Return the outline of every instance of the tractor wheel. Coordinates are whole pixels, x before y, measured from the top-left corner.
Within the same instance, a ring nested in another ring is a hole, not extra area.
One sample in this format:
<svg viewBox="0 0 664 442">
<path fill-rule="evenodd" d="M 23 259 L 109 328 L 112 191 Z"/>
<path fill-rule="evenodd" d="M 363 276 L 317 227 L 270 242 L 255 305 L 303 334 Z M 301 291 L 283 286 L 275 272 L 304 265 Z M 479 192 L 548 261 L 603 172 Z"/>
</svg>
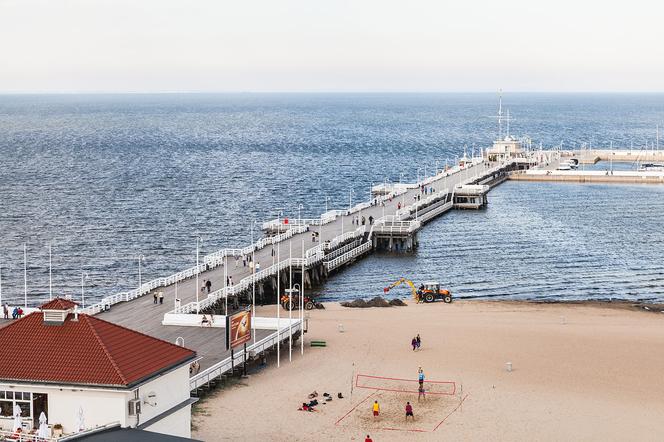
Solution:
<svg viewBox="0 0 664 442">
<path fill-rule="evenodd" d="M 443 301 L 446 303 L 450 303 L 452 302 L 452 298 L 451 295 L 446 295 L 443 297 Z"/>
<path fill-rule="evenodd" d="M 311 301 L 307 301 L 304 306 L 305 310 L 312 310 L 314 307 L 314 303 Z"/>
<path fill-rule="evenodd" d="M 424 300 L 428 303 L 434 302 L 435 298 L 433 294 L 426 294 Z"/>
</svg>

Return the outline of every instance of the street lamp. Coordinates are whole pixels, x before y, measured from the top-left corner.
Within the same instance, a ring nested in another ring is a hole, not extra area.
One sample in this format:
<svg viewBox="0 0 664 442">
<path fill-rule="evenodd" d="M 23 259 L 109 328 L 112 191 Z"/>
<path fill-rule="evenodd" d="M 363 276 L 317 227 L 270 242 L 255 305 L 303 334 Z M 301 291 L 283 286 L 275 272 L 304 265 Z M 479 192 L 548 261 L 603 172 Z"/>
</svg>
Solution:
<svg viewBox="0 0 664 442">
<path fill-rule="evenodd" d="M 320 221 L 320 238 L 319 240 L 323 246 L 321 247 L 321 251 L 322 249 L 324 254 L 324 247 L 323 230 L 323 214 L 321 214 Z M 328 211 L 328 204 L 329 196 L 325 196 L 325 213 L 329 212 Z"/>
<path fill-rule="evenodd" d="M 252 255 L 252 264 L 251 268 L 252 276 L 252 322 L 255 317 L 255 284 L 256 280 L 255 269 L 255 246 L 253 238 L 253 233 L 255 224 L 256 224 L 255 218 L 251 223 L 251 233 Z M 254 344 L 256 341 L 256 330 L 252 323 L 253 338 Z"/>
<path fill-rule="evenodd" d="M 301 216 L 301 210 L 304 206 L 302 204 L 298 204 L 298 225 L 300 224 Z"/>
<path fill-rule="evenodd" d="M 196 303 L 197 303 L 196 307 L 197 315 L 199 312 L 199 275 L 200 271 L 199 256 L 200 243 L 202 243 L 202 239 L 198 234 L 196 237 L 196 284 L 195 288 L 196 296 Z"/>
<path fill-rule="evenodd" d="M 82 272 L 81 279 L 81 294 L 82 308 L 85 308 L 85 294 L 84 292 L 85 280 L 89 279 L 89 274 L 86 272 Z"/>
<path fill-rule="evenodd" d="M 143 260 L 144 262 L 144 256 L 143 254 L 139 254 L 137 258 L 138 262 L 138 292 L 139 296 L 141 295 L 142 281 L 141 264 Z"/>
</svg>

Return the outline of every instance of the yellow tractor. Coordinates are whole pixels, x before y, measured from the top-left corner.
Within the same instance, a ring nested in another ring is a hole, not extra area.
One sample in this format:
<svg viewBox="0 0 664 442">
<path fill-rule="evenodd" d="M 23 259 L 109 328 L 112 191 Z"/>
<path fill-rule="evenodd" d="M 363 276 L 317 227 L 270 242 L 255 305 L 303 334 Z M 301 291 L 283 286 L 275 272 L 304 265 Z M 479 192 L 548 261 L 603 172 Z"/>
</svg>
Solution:
<svg viewBox="0 0 664 442">
<path fill-rule="evenodd" d="M 422 283 L 418 289 L 412 281 L 402 277 L 383 289 L 386 294 L 393 288 L 406 283 L 411 289 L 413 297 L 418 303 L 423 302 L 429 303 L 441 299 L 446 303 L 450 303 L 452 300 L 452 296 L 450 291 L 445 289 L 441 289 L 439 283 L 435 282 L 430 282 L 423 284 Z"/>
</svg>

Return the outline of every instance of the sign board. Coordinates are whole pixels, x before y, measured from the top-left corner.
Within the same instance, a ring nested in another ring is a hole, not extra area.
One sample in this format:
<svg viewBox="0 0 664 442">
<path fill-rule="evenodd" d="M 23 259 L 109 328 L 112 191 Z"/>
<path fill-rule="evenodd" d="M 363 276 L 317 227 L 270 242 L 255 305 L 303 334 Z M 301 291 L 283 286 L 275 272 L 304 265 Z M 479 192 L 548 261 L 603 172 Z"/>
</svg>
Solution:
<svg viewBox="0 0 664 442">
<path fill-rule="evenodd" d="M 244 344 L 251 340 L 251 326 L 252 328 L 251 307 L 240 311 L 226 317 L 227 345 L 227 349 L 232 349 Z"/>
</svg>

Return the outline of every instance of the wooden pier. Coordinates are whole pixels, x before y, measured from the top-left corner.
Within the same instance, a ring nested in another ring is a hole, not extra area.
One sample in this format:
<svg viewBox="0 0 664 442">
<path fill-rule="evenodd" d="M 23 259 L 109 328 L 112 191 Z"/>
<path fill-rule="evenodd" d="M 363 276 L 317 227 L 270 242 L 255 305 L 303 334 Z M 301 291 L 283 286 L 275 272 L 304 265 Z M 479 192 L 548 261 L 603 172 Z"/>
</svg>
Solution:
<svg viewBox="0 0 664 442">
<path fill-rule="evenodd" d="M 417 247 L 417 233 L 425 223 L 453 208 L 455 190 L 483 181 L 500 184 L 496 178 L 515 168 L 515 162 L 490 163 L 481 158 L 475 158 L 464 166 L 442 171 L 413 185 L 396 187 L 391 191 L 376 195 L 374 199 L 343 210 L 330 211 L 314 219 L 278 219 L 267 222 L 262 226 L 267 235 L 255 243 L 241 249 L 224 249 L 203 257 L 199 265 L 173 275 L 146 282 L 138 289 L 110 296 L 85 309 L 86 313 L 97 314 L 104 319 L 196 350 L 201 358 L 201 371 L 192 375 L 192 390 L 224 374 L 243 360 L 245 354 L 240 350 L 232 360 L 224 345 L 225 331 L 222 327 L 202 327 L 197 325 L 203 314 L 223 316 L 241 305 L 274 304 L 274 316 L 281 316 L 280 325 L 257 330 L 247 350 L 248 357 L 255 357 L 262 352 L 273 350 L 278 343 L 300 338 L 304 327 L 297 311 L 289 313 L 276 304 L 281 294 L 295 284 L 309 288 L 322 283 L 330 274 L 375 250 L 408 251 Z M 156 293 L 163 294 L 163 303 L 153 302 Z M 204 286 L 208 279 L 211 283 L 210 293 Z"/>
</svg>

